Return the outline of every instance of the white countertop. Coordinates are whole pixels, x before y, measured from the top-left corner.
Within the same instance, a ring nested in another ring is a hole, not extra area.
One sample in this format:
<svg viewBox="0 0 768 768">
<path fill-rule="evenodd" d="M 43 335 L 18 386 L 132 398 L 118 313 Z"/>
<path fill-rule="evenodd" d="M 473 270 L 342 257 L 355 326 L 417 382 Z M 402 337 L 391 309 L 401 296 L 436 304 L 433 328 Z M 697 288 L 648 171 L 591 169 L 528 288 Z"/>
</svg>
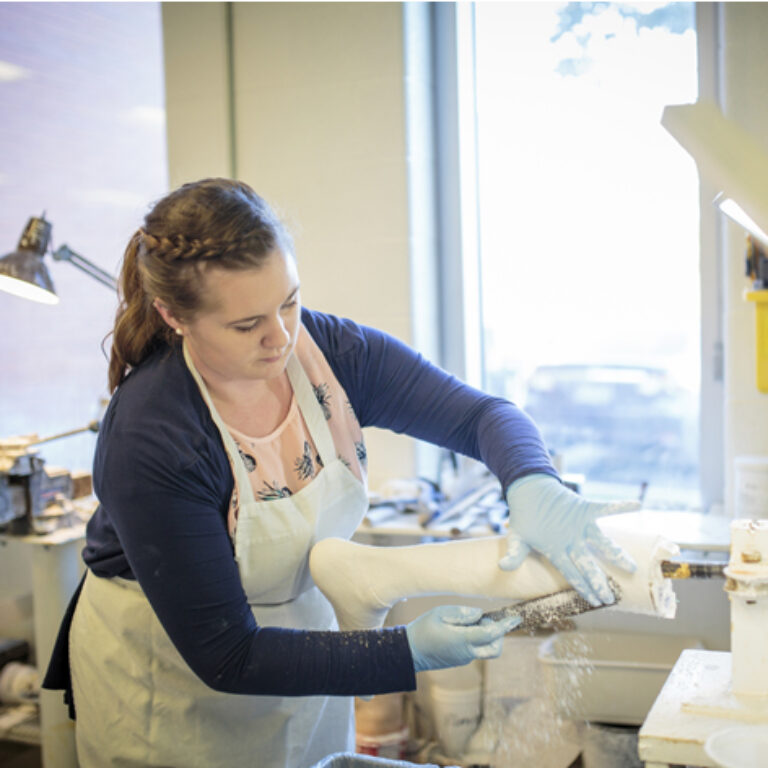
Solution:
<svg viewBox="0 0 768 768">
<path fill-rule="evenodd" d="M 612 519 L 629 529 L 652 531 L 675 543 L 682 549 L 709 551 L 729 551 L 731 518 L 719 515 L 683 511 L 642 509 L 638 511 L 615 515 Z"/>
<path fill-rule="evenodd" d="M 684 765 L 717 768 L 717 764 L 706 753 L 705 744 L 710 735 L 718 731 L 740 725 L 764 725 L 768 720 L 768 705 L 767 696 L 741 706 L 741 710 L 730 705 L 734 698 L 731 694 L 731 654 L 726 652 L 699 650 L 684 650 L 674 667 L 639 732 L 639 757 L 655 765 Z"/>
<path fill-rule="evenodd" d="M 634 512 L 613 515 L 611 519 L 623 527 L 648 532 L 653 531 L 676 544 L 682 549 L 701 551 L 729 552 L 731 518 L 719 515 L 684 511 L 644 509 Z M 451 520 L 441 526 L 425 528 L 421 527 L 415 514 L 402 513 L 374 525 L 363 522 L 358 530 L 357 534 L 391 537 L 395 544 L 399 538 L 424 537 L 449 538 L 486 537 L 496 535 L 486 524 L 482 523 L 472 526 L 457 537 L 451 534 Z"/>
</svg>

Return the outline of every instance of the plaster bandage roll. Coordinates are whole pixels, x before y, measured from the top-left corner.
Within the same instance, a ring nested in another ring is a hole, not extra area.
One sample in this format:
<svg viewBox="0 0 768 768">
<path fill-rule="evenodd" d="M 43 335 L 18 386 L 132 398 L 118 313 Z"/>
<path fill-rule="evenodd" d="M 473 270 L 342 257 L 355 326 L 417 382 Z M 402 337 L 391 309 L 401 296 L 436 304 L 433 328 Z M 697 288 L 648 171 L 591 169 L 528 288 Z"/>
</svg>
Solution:
<svg viewBox="0 0 768 768">
<path fill-rule="evenodd" d="M 318 542 L 310 553 L 310 570 L 315 583 L 334 607 L 341 630 L 381 628 L 390 608 L 398 601 L 409 597 L 455 595 L 459 597 L 507 598 L 510 602 L 538 597 L 571 588 L 569 584 L 546 558 L 533 552 L 515 571 L 502 571 L 497 564 L 506 551 L 506 537 L 479 538 L 397 547 L 367 546 L 340 539 L 330 538 Z M 677 546 L 655 534 L 625 530 L 614 518 L 606 517 L 597 521 L 601 529 L 632 556 L 639 567 L 633 575 L 600 561 L 606 573 L 615 580 L 621 591 L 621 601 L 607 609 L 671 618 L 675 616 L 676 602 L 671 582 L 662 577 L 661 562 L 679 553 Z"/>
</svg>

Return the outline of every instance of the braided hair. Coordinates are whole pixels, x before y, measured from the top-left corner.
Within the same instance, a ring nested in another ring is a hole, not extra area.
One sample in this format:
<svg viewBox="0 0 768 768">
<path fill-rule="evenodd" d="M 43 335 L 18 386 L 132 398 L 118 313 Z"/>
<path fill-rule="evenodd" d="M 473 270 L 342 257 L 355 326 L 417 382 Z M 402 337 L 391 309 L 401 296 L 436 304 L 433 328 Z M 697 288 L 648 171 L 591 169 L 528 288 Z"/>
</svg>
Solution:
<svg viewBox="0 0 768 768">
<path fill-rule="evenodd" d="M 143 227 L 134 233 L 125 251 L 119 281 L 120 300 L 114 325 L 109 368 L 110 393 L 121 383 L 131 368 L 138 365 L 160 346 L 179 342 L 152 304 L 156 298 L 162 301 L 176 318 L 187 322 L 205 306 L 204 271 L 211 266 L 231 270 L 259 268 L 273 251 L 292 252 L 289 234 L 265 201 L 245 183 L 226 179 L 205 179 L 184 185 L 157 202 L 145 218 Z"/>
</svg>

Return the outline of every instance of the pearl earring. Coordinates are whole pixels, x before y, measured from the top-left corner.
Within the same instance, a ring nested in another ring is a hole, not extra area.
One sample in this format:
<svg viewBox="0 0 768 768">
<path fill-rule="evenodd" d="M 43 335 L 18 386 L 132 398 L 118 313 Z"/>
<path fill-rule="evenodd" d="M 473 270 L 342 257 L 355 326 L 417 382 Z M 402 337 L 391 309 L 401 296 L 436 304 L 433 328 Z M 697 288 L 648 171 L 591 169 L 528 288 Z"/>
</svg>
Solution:
<svg viewBox="0 0 768 768">
<path fill-rule="evenodd" d="M 180 336 L 183 336 L 183 332 L 182 329 L 179 328 L 175 328 L 175 333 Z"/>
</svg>

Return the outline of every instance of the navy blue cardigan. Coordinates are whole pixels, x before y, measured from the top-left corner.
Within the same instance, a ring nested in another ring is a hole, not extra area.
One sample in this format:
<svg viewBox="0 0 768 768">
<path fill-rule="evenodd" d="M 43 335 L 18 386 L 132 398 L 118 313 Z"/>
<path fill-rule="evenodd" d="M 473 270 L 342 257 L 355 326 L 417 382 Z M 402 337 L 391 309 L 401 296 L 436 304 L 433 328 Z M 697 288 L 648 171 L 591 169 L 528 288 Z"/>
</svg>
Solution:
<svg viewBox="0 0 768 768">
<path fill-rule="evenodd" d="M 416 680 L 404 628 L 346 633 L 306 631 L 258 626 L 249 608 L 239 578 L 225 517 L 234 482 L 221 438 L 178 348 L 164 347 L 131 372 L 113 395 L 100 430 L 94 465 L 94 486 L 100 505 L 88 525 L 84 560 L 95 576 L 137 579 L 168 635 L 192 670 L 210 687 L 228 693 L 292 695 L 362 695 L 414 689 Z M 404 433 L 483 461 L 498 477 L 504 489 L 520 476 L 536 472 L 555 474 L 539 432 L 528 416 L 514 405 L 471 388 L 430 363 L 393 337 L 334 316 L 302 309 L 302 322 L 325 356 L 363 427 L 374 426 Z M 46 683 L 61 682 L 53 667 Z"/>
</svg>

